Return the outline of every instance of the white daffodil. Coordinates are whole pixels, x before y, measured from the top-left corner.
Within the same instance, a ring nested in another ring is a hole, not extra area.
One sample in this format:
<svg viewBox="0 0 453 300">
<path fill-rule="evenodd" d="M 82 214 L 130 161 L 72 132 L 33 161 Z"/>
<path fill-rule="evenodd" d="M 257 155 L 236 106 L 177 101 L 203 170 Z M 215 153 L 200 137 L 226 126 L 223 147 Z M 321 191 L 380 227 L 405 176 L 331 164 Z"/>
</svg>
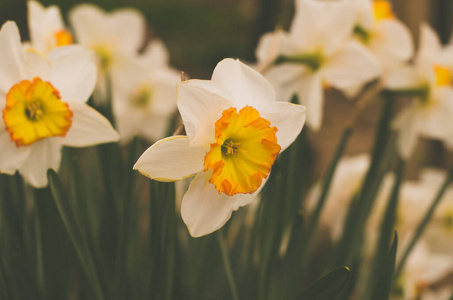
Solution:
<svg viewBox="0 0 453 300">
<path fill-rule="evenodd" d="M 394 70 L 386 79 L 385 85 L 387 89 L 397 93 L 411 93 L 416 95 L 414 101 L 400 113 L 396 117 L 391 126 L 398 131 L 399 135 L 397 145 L 400 155 L 405 159 L 409 158 L 413 151 L 419 136 L 442 140 L 449 146 L 453 146 L 453 129 L 450 125 L 453 114 L 453 89 L 451 85 L 452 80 L 451 75 L 451 69 L 446 65 L 445 53 L 435 32 L 428 25 L 424 24 L 421 27 L 420 48 L 414 66 L 407 66 Z"/>
<path fill-rule="evenodd" d="M 69 19 L 78 43 L 96 52 L 99 71 L 99 76 L 97 89 L 101 98 L 105 98 L 107 91 L 106 75 L 110 75 L 110 71 L 114 69 L 120 70 L 127 63 L 130 58 L 138 55 L 138 51 L 143 45 L 145 37 L 146 26 L 146 22 L 142 14 L 137 10 L 129 8 L 127 9 L 120 9 L 107 13 L 100 8 L 92 4 L 80 4 L 71 10 L 69 14 Z"/>
<path fill-rule="evenodd" d="M 59 8 L 53 5 L 46 8 L 36 1 L 31 0 L 27 2 L 28 14 L 28 21 L 31 44 L 32 47 L 43 53 L 47 53 L 55 47 L 63 46 L 72 44 L 73 38 L 71 34 L 66 29 L 63 22 Z"/>
<path fill-rule="evenodd" d="M 294 94 L 298 95 L 299 101 L 307 107 L 307 123 L 312 129 L 316 130 L 320 128 L 322 122 L 323 108 L 323 87 L 330 86 L 337 88 L 350 97 L 356 94 L 365 83 L 377 77 L 380 71 L 377 59 L 360 43 L 352 39 L 352 32 L 355 20 L 352 2 L 344 0 L 336 1 L 296 0 L 296 12 L 289 33 L 278 30 L 274 33 L 263 36 L 257 48 L 258 65 L 276 89 L 277 99 L 283 101 L 289 101 Z M 269 62 L 275 63 L 269 67 Z"/>
<path fill-rule="evenodd" d="M 178 84 L 178 108 L 183 120 L 187 136 L 173 136 L 158 141 L 141 156 L 134 167 L 146 176 L 159 181 L 175 181 L 188 177 L 195 176 L 183 198 L 181 206 L 182 217 L 192 236 L 197 237 L 208 234 L 222 227 L 230 217 L 233 211 L 251 202 L 254 194 L 262 187 L 278 154 L 289 146 L 299 134 L 303 126 L 305 118 L 305 107 L 284 102 L 276 102 L 274 92 L 270 84 L 257 72 L 237 60 L 225 59 L 219 63 L 215 69 L 211 80 L 190 80 Z"/>
<path fill-rule="evenodd" d="M 343 226 L 352 200 L 360 191 L 364 177 L 369 166 L 370 160 L 368 154 L 364 154 L 355 156 L 343 158 L 339 163 L 334 174 L 331 185 L 330 190 L 320 217 L 320 222 L 329 229 L 332 241 L 336 241 L 340 238 L 343 231 Z M 385 177 L 378 194 L 370 217 L 366 225 L 366 246 L 367 254 L 371 254 L 374 247 L 380 222 L 385 210 L 385 206 L 389 197 L 394 179 L 392 174 L 385 175 Z M 312 212 L 320 195 L 322 186 L 320 181 L 309 192 L 307 200 L 307 210 Z"/>
<path fill-rule="evenodd" d="M 392 10 L 392 6 L 390 2 L 385 0 L 354 0 L 356 12 L 356 23 L 353 30 L 354 36 L 368 48 L 379 60 L 384 71 L 397 65 L 407 61 L 413 56 L 413 43 L 411 34 L 407 27 L 400 21 L 396 18 Z"/>
<path fill-rule="evenodd" d="M 122 141 L 127 142 L 135 135 L 137 134 L 151 141 L 155 141 L 163 137 L 168 126 L 169 119 L 176 110 L 176 83 L 180 81 L 180 74 L 175 70 L 169 67 L 168 62 L 168 54 L 166 49 L 162 42 L 158 41 L 153 41 L 140 59 L 132 61 L 118 72 L 112 72 L 112 85 L 113 105 L 117 127 L 120 133 Z"/>
<path fill-rule="evenodd" d="M 47 58 L 32 48 L 25 50 L 22 46 L 18 29 L 14 22 L 6 22 L 0 31 L 0 101 L 3 118 L 0 123 L 0 172 L 11 174 L 18 170 L 28 183 L 36 187 L 43 187 L 47 185 L 46 171 L 50 168 L 58 170 L 60 163 L 62 146 L 83 147 L 103 143 L 116 141 L 120 138 L 107 120 L 101 115 L 84 103 L 93 91 L 96 78 L 96 69 L 92 52 L 77 46 L 60 47 L 50 51 Z"/>
</svg>

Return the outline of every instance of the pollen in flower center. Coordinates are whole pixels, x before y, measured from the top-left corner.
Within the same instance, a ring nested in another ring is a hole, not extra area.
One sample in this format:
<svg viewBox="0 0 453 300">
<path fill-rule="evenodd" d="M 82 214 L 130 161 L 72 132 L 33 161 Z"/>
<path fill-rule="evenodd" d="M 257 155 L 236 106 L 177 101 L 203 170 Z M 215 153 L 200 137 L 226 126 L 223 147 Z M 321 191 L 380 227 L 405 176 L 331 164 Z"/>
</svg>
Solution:
<svg viewBox="0 0 453 300">
<path fill-rule="evenodd" d="M 27 104 L 25 109 L 25 113 L 27 117 L 30 121 L 37 121 L 41 120 L 44 114 L 40 103 L 36 101 L 34 101 Z"/>
<path fill-rule="evenodd" d="M 221 148 L 222 152 L 225 156 L 229 156 L 233 155 L 237 156 L 238 154 L 239 149 L 241 145 L 241 143 L 233 141 L 234 140 L 228 139 L 222 144 Z"/>
<path fill-rule="evenodd" d="M 11 137 L 11 141 L 15 142 L 17 146 L 26 146 L 44 138 L 58 136 L 65 136 L 67 132 L 72 124 L 72 113 L 67 104 L 61 101 L 59 93 L 49 82 L 45 82 L 36 76 L 32 82 L 28 80 L 24 80 L 11 87 L 6 97 L 6 105 L 3 111 L 3 118 L 5 126 Z"/>
<path fill-rule="evenodd" d="M 222 116 L 215 124 L 215 136 L 216 142 L 211 144 L 210 151 L 205 155 L 204 164 L 205 171 L 212 170 L 213 172 L 209 180 L 210 183 L 214 184 L 219 193 L 224 193 L 230 196 L 240 193 L 253 193 L 261 186 L 263 179 L 267 177 L 274 162 L 281 148 L 278 144 L 276 136 L 277 128 L 271 126 L 269 121 L 261 117 L 256 109 L 250 106 L 246 106 L 239 111 L 232 107 L 222 112 Z"/>
</svg>

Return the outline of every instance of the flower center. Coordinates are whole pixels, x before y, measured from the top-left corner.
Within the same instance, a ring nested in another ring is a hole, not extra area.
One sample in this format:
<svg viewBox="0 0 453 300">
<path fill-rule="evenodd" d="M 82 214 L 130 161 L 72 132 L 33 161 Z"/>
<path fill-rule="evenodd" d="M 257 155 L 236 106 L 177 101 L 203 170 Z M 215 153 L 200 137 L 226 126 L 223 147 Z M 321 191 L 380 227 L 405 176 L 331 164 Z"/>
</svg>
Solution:
<svg viewBox="0 0 453 300">
<path fill-rule="evenodd" d="M 392 10 L 392 5 L 389 1 L 381 0 L 376 0 L 378 1 L 374 1 L 374 11 L 375 19 L 378 21 L 387 19 L 391 19 L 395 18 L 395 16 Z"/>
<path fill-rule="evenodd" d="M 112 54 L 108 47 L 101 45 L 103 46 L 96 46 L 93 48 L 97 55 L 98 60 L 100 68 L 104 71 L 108 69 L 109 68 L 112 61 Z"/>
<path fill-rule="evenodd" d="M 434 68 L 435 79 L 436 85 L 441 86 L 449 86 L 451 83 L 452 82 L 451 73 L 449 69 L 443 66 L 439 65 L 436 65 L 432 68 Z"/>
<path fill-rule="evenodd" d="M 277 127 L 271 127 L 269 121 L 261 117 L 256 109 L 250 106 L 246 106 L 239 111 L 232 107 L 222 112 L 222 116 L 215 124 L 215 134 L 216 142 L 211 145 L 210 150 L 206 155 L 204 161 L 204 171 L 214 170 L 209 180 L 219 192 L 230 196 L 240 193 L 254 193 L 261 185 L 263 179 L 267 177 L 279 151 L 280 153 L 281 147 L 277 143 L 276 133 Z"/>
<path fill-rule="evenodd" d="M 135 107 L 140 108 L 144 108 L 148 106 L 151 101 L 152 97 L 152 92 L 150 88 L 146 87 L 142 87 L 137 90 L 133 93 L 132 94 L 130 98 L 131 104 Z"/>
<path fill-rule="evenodd" d="M 73 38 L 71 34 L 68 31 L 64 30 L 60 30 L 56 32 L 55 33 L 55 38 L 57 47 L 62 46 L 69 45 L 73 43 Z"/>
<path fill-rule="evenodd" d="M 69 129 L 72 123 L 72 112 L 66 103 L 62 102 L 58 91 L 49 82 L 45 82 L 36 76 L 32 82 L 28 80 L 24 80 L 11 87 L 6 97 L 6 105 L 3 111 L 3 117 L 7 130 L 11 137 L 11 141 L 15 142 L 17 146 L 29 145 L 44 138 L 56 136 L 64 136 Z"/>
</svg>

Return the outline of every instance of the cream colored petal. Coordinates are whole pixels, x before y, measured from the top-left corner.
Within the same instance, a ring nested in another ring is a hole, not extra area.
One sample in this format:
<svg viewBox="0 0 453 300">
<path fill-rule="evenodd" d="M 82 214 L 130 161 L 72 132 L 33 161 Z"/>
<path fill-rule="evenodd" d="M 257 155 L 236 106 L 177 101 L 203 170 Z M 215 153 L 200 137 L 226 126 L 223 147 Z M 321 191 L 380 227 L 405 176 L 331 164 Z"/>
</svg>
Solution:
<svg viewBox="0 0 453 300">
<path fill-rule="evenodd" d="M 285 63 L 271 68 L 265 73 L 266 78 L 267 78 L 275 90 L 276 96 L 276 101 L 290 101 L 295 93 L 300 90 L 301 82 L 306 75 L 310 72 L 306 68 L 301 65 L 293 64 L 289 64 Z"/>
<path fill-rule="evenodd" d="M 27 65 L 26 72 L 26 78 L 22 78 L 25 79 L 32 80 L 33 78 L 38 77 L 45 81 L 51 81 L 51 76 L 52 68 L 51 63 L 45 55 L 38 51 L 32 48 L 27 48 L 25 51 L 25 57 Z"/>
<path fill-rule="evenodd" d="M 305 122 L 306 114 L 306 108 L 302 105 L 298 105 L 286 102 L 276 102 L 265 107 L 260 113 L 261 117 L 265 118 L 271 122 L 271 126 L 275 126 L 278 130 L 276 134 L 277 138 L 277 142 L 281 147 L 281 152 L 283 152 L 297 137 L 301 131 Z"/>
<path fill-rule="evenodd" d="M 58 47 L 50 52 L 48 56 L 52 64 L 51 82 L 59 91 L 63 101 L 71 101 L 86 102 L 92 93 L 96 83 L 97 77 L 97 71 L 93 52 L 88 50 L 81 46 L 74 45 L 72 46 Z"/>
<path fill-rule="evenodd" d="M 152 179 L 165 182 L 181 180 L 187 177 L 189 177 L 201 171 L 203 167 L 204 158 L 207 152 L 206 149 L 195 147 L 190 147 L 188 136 L 173 136 L 161 140 L 157 142 L 145 151 L 137 161 L 133 168 L 142 174 Z"/>
<path fill-rule="evenodd" d="M 422 23 L 420 26 L 420 34 L 419 51 L 416 59 L 416 63 L 419 64 L 423 63 L 424 60 L 429 60 L 431 61 L 436 59 L 435 56 L 441 51 L 442 47 L 440 40 L 436 32 L 426 23 Z"/>
<path fill-rule="evenodd" d="M 139 58 L 143 64 L 149 64 L 153 66 L 168 66 L 169 62 L 169 55 L 168 50 L 165 45 L 161 40 L 153 39 L 147 46 L 143 54 Z"/>
<path fill-rule="evenodd" d="M 46 8 L 37 1 L 27 1 L 28 19 L 29 33 L 30 31 L 30 38 L 33 44 L 33 47 L 40 51 L 45 53 L 51 49 L 51 48 L 56 46 L 55 34 L 59 31 L 65 29 L 59 8 L 53 5 Z"/>
<path fill-rule="evenodd" d="M 352 41 L 345 44 L 331 57 L 328 60 L 322 69 L 322 75 L 327 83 L 342 91 L 349 96 L 353 96 L 354 92 L 356 92 L 367 82 L 378 77 L 380 73 L 380 66 L 375 56 L 370 53 L 367 49 L 360 44 L 354 41 Z"/>
<path fill-rule="evenodd" d="M 386 89 L 395 90 L 416 88 L 421 86 L 425 84 L 423 79 L 419 75 L 416 68 L 407 64 L 406 66 L 402 66 L 392 70 L 383 79 L 383 84 Z"/>
<path fill-rule="evenodd" d="M 275 96 L 273 88 L 267 80 L 259 73 L 238 60 L 230 59 L 223 59 L 216 67 L 212 76 L 212 83 L 224 89 L 228 94 L 219 95 L 233 102 L 234 106 L 239 109 L 247 105 L 252 106 L 258 110 L 266 105 L 275 101 Z"/>
<path fill-rule="evenodd" d="M 30 147 L 23 146 L 18 148 L 15 143 L 11 141 L 10 134 L 6 131 L 3 120 L 0 120 L 0 147 L 1 151 L 0 160 L 0 173 L 12 174 L 19 169 L 30 154 Z"/>
<path fill-rule="evenodd" d="M 215 139 L 215 131 L 214 124 L 222 115 L 223 111 L 233 106 L 233 103 L 217 95 L 196 86 L 191 86 L 192 80 L 177 84 L 178 92 L 178 100 L 177 105 L 183 121 L 187 135 L 190 141 L 190 145 L 194 147 L 201 147 L 208 148 Z"/>
<path fill-rule="evenodd" d="M 296 12 L 290 29 L 290 33 L 294 40 L 300 41 L 301 46 L 307 51 L 315 51 L 321 49 L 325 55 L 329 55 L 335 51 L 345 40 L 352 36 L 352 31 L 355 21 L 354 10 L 351 1 L 329 1 L 307 0 L 296 0 Z"/>
<path fill-rule="evenodd" d="M 397 144 L 397 148 L 400 155 L 405 160 L 409 159 L 417 143 L 420 132 L 421 124 L 419 104 L 417 102 L 413 102 L 412 104 L 407 107 L 395 117 L 395 118 L 392 122 L 392 128 L 398 131 Z"/>
<path fill-rule="evenodd" d="M 316 73 L 312 74 L 307 74 L 299 81 L 300 85 L 298 90 L 299 102 L 305 106 L 307 110 L 307 114 L 306 119 L 307 124 L 311 129 L 316 131 L 320 129 L 322 123 L 323 113 L 324 94 L 321 80 L 320 75 Z"/>
<path fill-rule="evenodd" d="M 413 55 L 414 49 L 412 36 L 407 26 L 398 20 L 391 19 L 389 20 L 383 20 L 377 23 L 373 37 L 370 41 L 369 46 L 370 48 L 388 68 L 392 68 L 395 63 L 407 62 Z"/>
<path fill-rule="evenodd" d="M 222 227 L 231 217 L 234 206 L 237 196 L 228 196 L 224 194 L 220 194 L 215 188 L 213 184 L 209 183 L 208 181 L 212 172 L 200 172 L 192 181 L 188 189 L 183 198 L 181 206 L 181 216 L 189 231 L 193 237 L 198 237 L 206 235 L 215 231 Z"/>
<path fill-rule="evenodd" d="M 73 147 L 86 147 L 104 143 L 115 142 L 119 140 L 119 136 L 110 123 L 106 118 L 94 109 L 83 103 L 74 101 L 72 102 L 68 102 L 69 108 L 73 113 L 72 124 L 65 137 L 58 138 L 63 145 Z"/>
<path fill-rule="evenodd" d="M 18 28 L 15 22 L 9 21 L 3 24 L 0 30 L 0 90 L 6 94 L 13 85 L 19 82 L 27 77 L 25 57 Z"/>
<path fill-rule="evenodd" d="M 30 154 L 24 164 L 20 167 L 19 172 L 30 185 L 37 188 L 42 188 L 48 185 L 47 174 L 47 169 L 53 169 L 58 172 L 61 160 L 61 144 L 54 138 L 46 138 L 37 142 L 36 142 L 30 146 L 31 149 Z"/>
</svg>

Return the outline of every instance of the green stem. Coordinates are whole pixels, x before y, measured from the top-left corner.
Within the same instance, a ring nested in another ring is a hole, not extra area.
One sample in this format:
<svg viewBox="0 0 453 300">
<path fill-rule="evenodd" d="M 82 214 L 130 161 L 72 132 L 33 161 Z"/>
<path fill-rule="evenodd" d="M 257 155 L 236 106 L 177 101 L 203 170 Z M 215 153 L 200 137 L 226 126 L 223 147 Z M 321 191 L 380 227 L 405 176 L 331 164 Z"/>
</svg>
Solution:
<svg viewBox="0 0 453 300">
<path fill-rule="evenodd" d="M 228 254 L 227 248 L 223 237 L 220 229 L 219 231 L 218 229 L 217 236 L 218 243 L 220 250 L 223 264 L 230 288 L 233 300 L 239 300 L 235 281 L 233 276 Z"/>
<path fill-rule="evenodd" d="M 323 208 L 327 199 L 333 177 L 339 161 L 343 154 L 346 148 L 346 146 L 353 131 L 351 127 L 347 127 L 343 132 L 341 139 L 329 168 L 328 168 L 324 179 L 322 191 L 319 197 L 315 208 L 311 216 L 307 227 L 307 231 L 305 239 L 305 244 L 302 251 L 301 256 L 303 262 L 310 245 L 313 237 L 316 232 L 317 227 L 320 216 Z"/>
<path fill-rule="evenodd" d="M 449 171 L 443 184 L 439 190 L 431 205 L 426 214 L 422 220 L 419 224 L 409 244 L 405 250 L 403 256 L 398 264 L 396 269 L 395 278 L 398 278 L 401 273 L 405 263 L 410 253 L 420 237 L 423 233 L 425 229 L 432 217 L 438 205 L 442 199 L 444 194 L 449 186 L 453 179 L 453 166 Z"/>
</svg>

